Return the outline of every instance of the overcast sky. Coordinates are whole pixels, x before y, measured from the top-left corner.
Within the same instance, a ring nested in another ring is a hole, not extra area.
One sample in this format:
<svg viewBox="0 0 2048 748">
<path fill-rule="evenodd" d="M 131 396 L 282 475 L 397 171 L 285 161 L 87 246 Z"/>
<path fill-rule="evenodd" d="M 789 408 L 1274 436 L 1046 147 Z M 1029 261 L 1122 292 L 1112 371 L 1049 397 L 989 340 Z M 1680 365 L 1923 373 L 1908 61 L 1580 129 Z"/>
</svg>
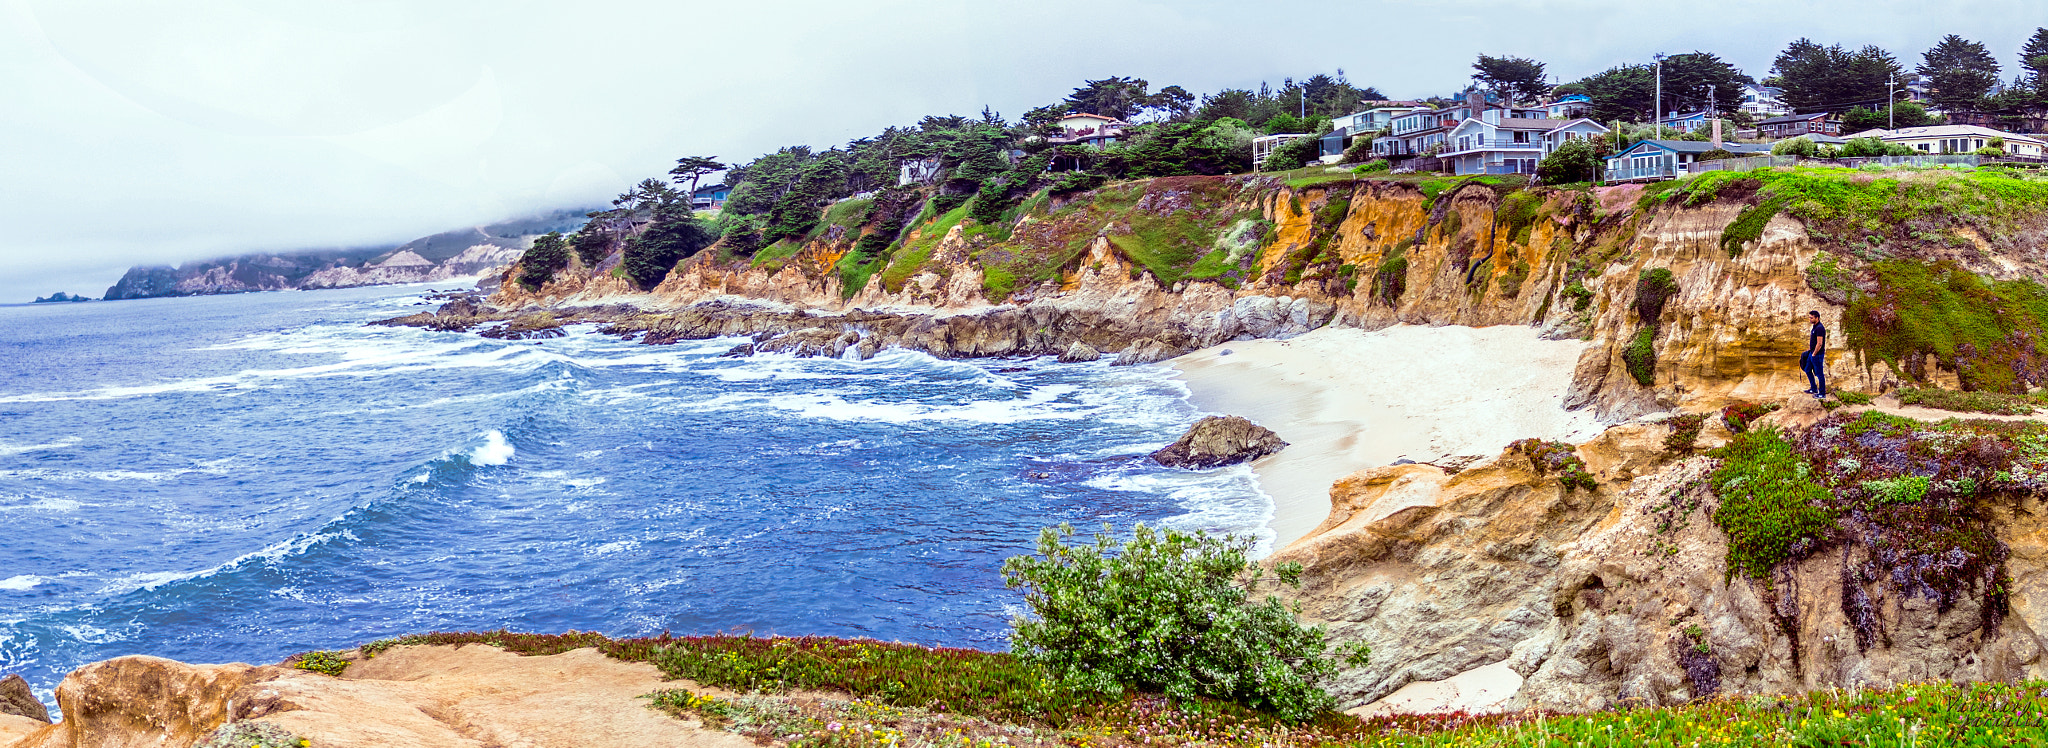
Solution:
<svg viewBox="0 0 2048 748">
<path fill-rule="evenodd" d="M 1404 98 L 1446 94 L 1465 84 L 1477 53 L 1537 57 L 1562 81 L 1662 52 L 1711 51 L 1762 78 L 1778 50 L 1793 38 L 1888 48 L 1910 65 L 1946 32 L 1985 42 L 2012 76 L 2019 44 L 2048 18 L 2039 0 L 1806 2 L 1729 0 L 1707 3 L 1419 0 L 1368 2 L 1128 2 L 1113 0 L 818 2 L 520 2 L 516 0 L 0 0 L 0 303 L 62 290 L 98 296 L 131 264 L 178 262 L 245 252 L 391 243 L 446 229 L 600 202 L 687 154 L 745 160 L 787 143 L 827 147 L 932 113 L 975 114 L 986 104 L 1010 117 L 1059 99 L 1083 79 L 1125 74 L 1202 93 L 1343 69 L 1354 83 Z"/>
</svg>

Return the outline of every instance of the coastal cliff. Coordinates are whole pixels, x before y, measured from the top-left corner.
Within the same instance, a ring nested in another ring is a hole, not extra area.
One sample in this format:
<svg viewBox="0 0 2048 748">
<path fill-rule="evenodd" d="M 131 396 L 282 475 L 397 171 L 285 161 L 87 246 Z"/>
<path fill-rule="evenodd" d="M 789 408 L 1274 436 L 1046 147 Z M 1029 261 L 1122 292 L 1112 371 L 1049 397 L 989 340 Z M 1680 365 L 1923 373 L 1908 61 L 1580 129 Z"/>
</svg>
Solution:
<svg viewBox="0 0 2048 748">
<path fill-rule="evenodd" d="M 1771 179 L 1721 172 L 1686 182 L 1573 189 L 1530 189 L 1495 178 L 1360 178 L 1341 173 L 1289 182 L 1267 177 L 1173 177 L 1125 183 L 1063 197 L 1041 194 L 993 225 L 927 207 L 912 221 L 888 221 L 879 198 L 841 202 L 803 242 L 785 240 L 742 257 L 717 244 L 678 263 L 658 284 L 643 292 L 620 270 L 618 251 L 589 266 L 575 257 L 541 284 L 504 283 L 488 302 L 498 315 L 631 304 L 633 313 L 598 315 L 616 332 L 656 343 L 727 335 L 853 337 L 829 353 L 903 346 L 946 356 L 1058 355 L 1078 345 L 1147 362 L 1236 339 L 1292 336 L 1326 325 L 1375 329 L 1396 325 L 1539 326 L 1547 337 L 1591 340 L 1566 403 L 1613 422 L 1671 409 L 1700 410 L 1804 389 L 1797 358 L 1805 343 L 1804 311 L 1818 310 L 1831 331 L 1830 375 L 1840 386 L 1873 391 L 1913 380 L 1965 387 L 1955 372 L 2004 367 L 2033 382 L 2031 353 L 1987 350 L 1910 318 L 1920 311 L 1897 303 L 1905 267 L 1954 271 L 1987 285 L 2044 277 L 2034 249 L 2044 223 L 2038 184 L 2014 198 L 1969 176 L 1918 173 L 1905 180 L 1790 172 Z M 2024 336 L 2039 332 L 2038 318 L 2009 324 Z M 1852 296 L 1866 300 L 1860 317 L 1850 318 Z M 2014 374 L 1983 380 L 2010 389 Z"/>
</svg>

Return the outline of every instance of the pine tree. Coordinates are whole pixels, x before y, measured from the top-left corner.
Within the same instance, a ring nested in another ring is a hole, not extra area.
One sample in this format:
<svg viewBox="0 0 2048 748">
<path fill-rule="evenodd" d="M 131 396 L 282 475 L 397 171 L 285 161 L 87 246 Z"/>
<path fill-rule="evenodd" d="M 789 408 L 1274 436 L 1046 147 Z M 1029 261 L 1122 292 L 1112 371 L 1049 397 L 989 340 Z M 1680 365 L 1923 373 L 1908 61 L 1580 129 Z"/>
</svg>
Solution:
<svg viewBox="0 0 2048 748">
<path fill-rule="evenodd" d="M 1985 98 L 1997 83 L 2000 66 L 1984 45 L 1950 34 L 1925 53 L 1917 72 L 1928 77 L 1933 89 L 1932 100 L 1942 108 L 1951 111 L 1973 111 L 1982 109 Z"/>
</svg>

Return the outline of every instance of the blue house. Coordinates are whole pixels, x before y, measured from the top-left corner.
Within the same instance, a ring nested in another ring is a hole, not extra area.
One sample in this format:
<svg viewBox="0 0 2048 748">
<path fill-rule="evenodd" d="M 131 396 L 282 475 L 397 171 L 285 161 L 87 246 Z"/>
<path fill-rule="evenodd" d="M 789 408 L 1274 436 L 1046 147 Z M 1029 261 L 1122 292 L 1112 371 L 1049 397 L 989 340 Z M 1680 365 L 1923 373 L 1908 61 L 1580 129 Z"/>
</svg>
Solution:
<svg viewBox="0 0 2048 748">
<path fill-rule="evenodd" d="M 710 209 L 721 207 L 730 195 L 732 188 L 723 184 L 715 184 L 699 187 L 692 195 L 692 207 L 699 210 Z"/>
<path fill-rule="evenodd" d="M 1606 180 L 1612 182 L 1639 181 L 1655 181 L 1686 176 L 1692 173 L 1692 166 L 1698 162 L 1699 156 L 1717 148 L 1741 156 L 1769 155 L 1769 144 L 1724 143 L 1718 146 L 1705 141 L 1661 140 L 1644 140 L 1606 159 Z"/>
</svg>

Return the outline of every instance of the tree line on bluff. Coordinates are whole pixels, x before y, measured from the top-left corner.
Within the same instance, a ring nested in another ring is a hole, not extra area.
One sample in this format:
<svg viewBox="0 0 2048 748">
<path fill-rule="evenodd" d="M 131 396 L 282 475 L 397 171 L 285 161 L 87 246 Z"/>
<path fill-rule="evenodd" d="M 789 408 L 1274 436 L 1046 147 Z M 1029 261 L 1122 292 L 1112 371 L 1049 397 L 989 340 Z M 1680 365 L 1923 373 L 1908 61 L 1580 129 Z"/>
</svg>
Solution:
<svg viewBox="0 0 2048 748">
<path fill-rule="evenodd" d="M 522 259 L 518 283 L 535 290 L 568 264 L 571 252 L 593 269 L 618 252 L 617 272 L 645 290 L 656 286 L 676 263 L 721 240 L 726 251 L 744 256 L 780 242 L 802 242 L 825 220 L 821 207 L 858 194 L 875 198 L 848 225 L 877 227 L 857 241 L 846 263 L 885 261 L 906 225 L 965 207 L 967 217 L 988 224 L 1011 218 L 1026 198 L 1044 189 L 1061 195 L 1128 178 L 1242 173 L 1254 169 L 1252 139 L 1264 133 L 1328 133 L 1333 119 L 1386 99 L 1378 89 L 1350 84 L 1341 70 L 1254 89 L 1227 89 L 1199 97 L 1176 84 L 1153 90 L 1145 79 L 1117 76 L 1085 82 L 1061 101 L 1032 109 L 1013 122 L 986 107 L 979 117 L 932 116 L 836 147 L 788 146 L 740 165 L 701 156 L 684 157 L 670 173 L 673 183 L 652 177 L 632 187 L 572 235 L 545 234 Z M 1928 125 L 1936 120 L 1916 103 L 1891 101 L 1887 84 L 1906 72 L 1894 55 L 1874 45 L 1854 50 L 1801 38 L 1785 47 L 1762 83 L 1782 88 L 1784 102 L 1798 111 L 1843 111 L 1848 128 Z M 1950 111 L 2015 112 L 2048 105 L 2048 28 L 2038 29 L 2019 52 L 2022 74 L 1999 90 L 1999 63 L 1982 44 L 1949 35 L 1923 54 L 1917 72 L 1931 80 L 1934 103 Z M 1549 85 L 1545 63 L 1533 59 L 1481 54 L 1473 65 L 1473 84 L 1512 104 L 1577 94 L 1588 97 L 1591 117 L 1605 122 L 1652 119 L 1658 72 L 1649 64 L 1622 64 L 1563 85 Z M 1711 107 L 1743 124 L 1742 85 L 1758 82 L 1711 52 L 1694 51 L 1662 60 L 1664 108 L 1695 111 Z M 1548 182 L 1582 181 L 1611 149 L 1671 133 L 1624 127 L 1621 142 L 1574 143 L 1541 173 Z M 1103 147 L 1051 142 L 1059 119 L 1073 113 L 1095 114 L 1135 123 L 1116 142 Z M 731 194 L 716 218 L 702 221 L 692 211 L 692 195 L 704 178 L 720 172 Z M 1317 156 L 1315 138 L 1299 138 L 1279 147 L 1260 168 L 1296 169 Z M 935 165 L 928 185 L 898 185 L 900 168 L 908 160 Z M 1356 137 L 1346 161 L 1360 161 L 1373 137 Z M 1450 99 L 1430 98 L 1422 104 L 1449 106 Z"/>
</svg>

